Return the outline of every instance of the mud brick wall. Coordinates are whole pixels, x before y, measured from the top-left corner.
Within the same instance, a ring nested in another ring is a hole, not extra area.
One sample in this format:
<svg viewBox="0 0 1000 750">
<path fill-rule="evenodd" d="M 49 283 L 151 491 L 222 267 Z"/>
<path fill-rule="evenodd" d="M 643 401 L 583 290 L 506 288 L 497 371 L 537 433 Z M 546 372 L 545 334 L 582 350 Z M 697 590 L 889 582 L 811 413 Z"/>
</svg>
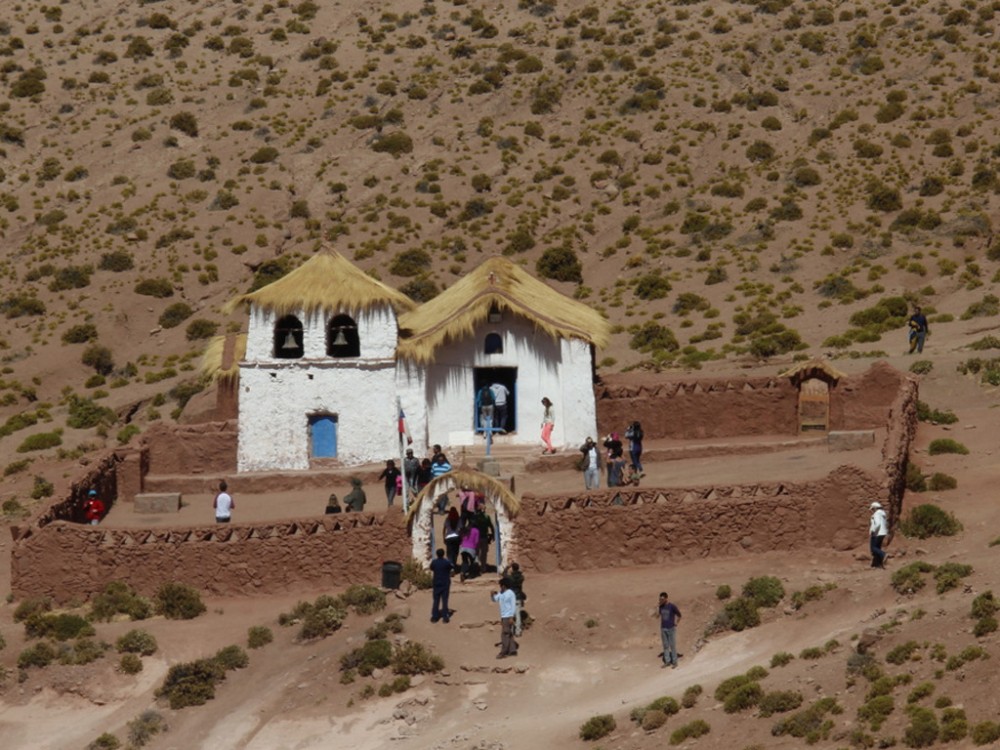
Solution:
<svg viewBox="0 0 1000 750">
<path fill-rule="evenodd" d="M 516 555 L 521 564 L 540 572 L 657 564 L 677 560 L 737 555 L 749 552 L 782 551 L 821 547 L 849 549 L 867 542 L 868 505 L 873 497 L 884 496 L 883 478 L 847 465 L 812 483 L 769 483 L 671 489 L 621 488 L 557 496 L 524 496 L 516 524 Z"/>
<path fill-rule="evenodd" d="M 237 460 L 237 421 L 211 422 L 188 425 L 156 425 L 143 435 L 140 445 L 149 455 L 148 473 L 156 475 L 188 475 L 197 474 L 228 475 L 236 472 Z"/>
<path fill-rule="evenodd" d="M 410 556 L 410 542 L 402 513 L 397 509 L 384 514 L 365 513 L 260 524 L 240 524 L 144 530 L 95 527 L 57 521 L 42 527 L 21 527 L 12 552 L 12 589 L 16 598 L 46 596 L 59 603 L 87 598 L 102 590 L 109 581 L 123 580 L 145 595 L 151 595 L 163 582 L 183 582 L 211 595 L 234 596 L 277 593 L 363 583 L 380 584 L 383 560 L 406 561 Z"/>
</svg>

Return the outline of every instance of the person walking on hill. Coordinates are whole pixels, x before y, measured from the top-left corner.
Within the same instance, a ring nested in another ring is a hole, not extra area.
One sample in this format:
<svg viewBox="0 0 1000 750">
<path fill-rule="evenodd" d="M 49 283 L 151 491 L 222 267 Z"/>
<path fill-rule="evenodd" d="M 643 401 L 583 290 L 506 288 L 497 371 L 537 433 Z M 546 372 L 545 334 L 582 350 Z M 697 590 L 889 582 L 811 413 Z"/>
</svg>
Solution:
<svg viewBox="0 0 1000 750">
<path fill-rule="evenodd" d="M 517 562 L 513 562 L 504 570 L 503 575 L 509 579 L 511 583 L 511 587 L 514 592 L 515 598 L 517 605 L 515 617 L 515 624 L 514 635 L 519 638 L 522 633 L 522 616 L 523 604 L 527 595 L 523 592 L 524 576 Z"/>
<path fill-rule="evenodd" d="M 384 485 L 387 502 L 387 507 L 392 507 L 399 485 L 398 479 L 401 477 L 401 472 L 396 468 L 394 460 L 386 460 L 386 467 L 381 473 L 378 478 L 384 480 Z"/>
<path fill-rule="evenodd" d="M 213 501 L 213 507 L 215 511 L 215 518 L 217 523 L 229 523 L 231 520 L 232 512 L 235 508 L 235 503 L 232 497 L 227 491 L 228 487 L 224 480 L 219 482 L 219 491 Z"/>
<path fill-rule="evenodd" d="M 411 447 L 406 450 L 403 466 L 406 481 L 411 492 L 417 491 L 420 466 L 420 460 L 414 456 L 414 452 Z"/>
<path fill-rule="evenodd" d="M 431 622 L 435 623 L 442 619 L 446 623 L 450 621 L 449 599 L 451 575 L 453 568 L 451 561 L 446 558 L 444 549 L 439 548 L 436 552 L 436 557 L 430 564 L 430 569 L 432 574 L 433 600 L 431 618 Z"/>
<path fill-rule="evenodd" d="M 625 436 L 629 441 L 629 450 L 632 472 L 640 478 L 643 476 L 643 469 L 641 461 L 641 457 L 643 449 L 643 440 L 644 434 L 641 425 L 639 421 L 633 421 L 626 430 Z"/>
<path fill-rule="evenodd" d="M 922 353 L 925 341 L 929 333 L 929 327 L 927 318 L 922 312 L 920 307 L 917 306 L 908 321 L 909 331 L 909 353 Z"/>
<path fill-rule="evenodd" d="M 462 528 L 459 513 L 457 509 L 453 507 L 449 509 L 443 525 L 443 534 L 448 558 L 454 567 L 458 562 L 459 550 Z"/>
<path fill-rule="evenodd" d="M 888 533 L 888 526 L 887 515 L 881 504 L 875 500 L 870 506 L 872 513 L 870 521 L 870 550 L 872 555 L 871 568 L 883 568 L 887 555 L 882 548 L 883 544 Z"/>
<path fill-rule="evenodd" d="M 462 535 L 460 543 L 460 552 L 462 561 L 461 568 L 461 580 L 464 582 L 473 573 L 476 566 L 476 557 L 478 552 L 479 536 L 479 530 L 473 525 L 469 524 L 465 528 Z"/>
<path fill-rule="evenodd" d="M 659 597 L 659 604 L 653 615 L 660 617 L 661 633 L 661 638 L 663 649 L 662 655 L 663 667 L 670 666 L 675 669 L 678 664 L 678 656 L 676 646 L 676 627 L 681 618 L 681 613 L 678 607 L 670 602 L 667 592 L 660 592 Z"/>
<path fill-rule="evenodd" d="M 546 396 L 541 399 L 543 407 L 543 417 L 541 425 L 541 439 L 544 445 L 543 455 L 556 453 L 551 441 L 551 435 L 554 428 L 554 415 L 553 404 Z"/>
<path fill-rule="evenodd" d="M 492 600 L 498 603 L 501 625 L 501 649 L 496 659 L 500 659 L 518 655 L 518 645 L 514 638 L 515 619 L 517 606 L 515 594 L 511 586 L 511 582 L 509 578 L 504 577 L 499 580 L 500 592 L 493 591 L 491 595 Z"/>
</svg>

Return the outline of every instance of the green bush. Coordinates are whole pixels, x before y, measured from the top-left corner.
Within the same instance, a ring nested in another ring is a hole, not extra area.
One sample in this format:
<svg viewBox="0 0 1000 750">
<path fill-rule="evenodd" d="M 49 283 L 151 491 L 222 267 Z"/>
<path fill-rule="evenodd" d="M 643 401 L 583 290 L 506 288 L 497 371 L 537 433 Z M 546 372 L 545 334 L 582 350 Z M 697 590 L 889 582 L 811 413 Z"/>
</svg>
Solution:
<svg viewBox="0 0 1000 750">
<path fill-rule="evenodd" d="M 937 568 L 933 574 L 937 584 L 937 593 L 942 593 L 958 586 L 960 579 L 971 575 L 973 569 L 971 565 L 964 564 L 953 562 L 946 562 Z"/>
<path fill-rule="evenodd" d="M 420 303 L 427 302 L 435 297 L 439 294 L 439 290 L 435 282 L 430 278 L 426 276 L 422 276 L 401 286 L 398 290 L 415 302 Z"/>
<path fill-rule="evenodd" d="M 125 674 L 133 675 L 141 672 L 143 668 L 143 664 L 140 656 L 134 653 L 126 653 L 121 656 L 119 663 L 119 670 Z"/>
<path fill-rule="evenodd" d="M 302 619 L 302 624 L 298 636 L 299 640 L 308 640 L 326 637 L 340 629 L 347 614 L 347 606 L 341 599 L 328 596 L 321 596 L 311 605 L 307 605 L 307 609 Z"/>
<path fill-rule="evenodd" d="M 971 607 L 971 617 L 976 618 L 980 618 L 995 615 L 1000 608 L 1000 601 L 999 603 L 990 589 L 974 597 Z"/>
<path fill-rule="evenodd" d="M 695 739 L 709 733 L 710 731 L 710 725 L 703 720 L 699 719 L 688 723 L 680 727 L 671 734 L 670 741 L 670 745 L 677 745 L 682 743 L 688 739 Z"/>
<path fill-rule="evenodd" d="M 115 735 L 105 732 L 93 741 L 87 746 L 87 750 L 118 750 L 121 746 L 121 742 Z"/>
<path fill-rule="evenodd" d="M 728 696 L 741 687 L 752 682 L 752 678 L 745 674 L 741 674 L 726 679 L 717 686 L 714 695 L 715 700 L 719 702 L 724 702 Z"/>
<path fill-rule="evenodd" d="M 356 613 L 363 615 L 373 614 L 384 609 L 386 605 L 386 594 L 381 588 L 368 585 L 355 584 L 349 587 L 341 598 L 345 605 L 353 608 Z"/>
<path fill-rule="evenodd" d="M 785 591 L 779 579 L 769 576 L 751 578 L 743 587 L 742 596 L 750 600 L 758 607 L 775 607 L 785 595 Z"/>
<path fill-rule="evenodd" d="M 25 632 L 28 638 L 39 638 L 50 637 L 62 642 L 84 636 L 91 636 L 95 634 L 94 629 L 86 619 L 76 614 L 64 613 L 57 614 L 49 613 L 35 613 L 24 620 Z"/>
<path fill-rule="evenodd" d="M 116 642 L 116 648 L 119 653 L 131 653 L 146 656 L 152 655 L 157 651 L 158 645 L 154 636 L 146 631 L 138 629 L 133 629 L 118 638 Z"/>
<path fill-rule="evenodd" d="M 642 352 L 670 352 L 677 351 L 680 347 L 675 335 L 671 330 L 653 321 L 648 321 L 635 330 L 629 343 L 631 349 Z"/>
<path fill-rule="evenodd" d="M 168 619 L 192 619 L 205 612 L 206 607 L 201 600 L 199 592 L 192 587 L 185 584 L 169 582 L 162 585 L 154 595 L 153 600 L 157 614 L 161 614 Z"/>
<path fill-rule="evenodd" d="M 126 251 L 122 250 L 116 250 L 108 253 L 103 253 L 97 266 L 99 270 L 106 270 L 114 272 L 122 272 L 130 270 L 134 267 L 134 263 L 132 255 Z"/>
<path fill-rule="evenodd" d="M 263 164 L 272 162 L 278 157 L 279 153 L 277 149 L 271 146 L 264 146 L 260 148 L 250 156 L 250 161 L 255 164 Z"/>
<path fill-rule="evenodd" d="M 956 534 L 962 529 L 962 525 L 953 515 L 932 504 L 924 504 L 914 507 L 908 517 L 902 520 L 899 527 L 901 532 L 906 536 L 921 539 L 939 536 L 952 536 Z"/>
<path fill-rule="evenodd" d="M 794 655 L 788 652 L 780 652 L 773 655 L 770 662 L 770 667 L 773 669 L 777 667 L 782 667 L 787 665 L 795 658 Z"/>
<path fill-rule="evenodd" d="M 30 598 L 22 601 L 15 609 L 13 615 L 13 621 L 16 623 L 25 621 L 34 615 L 40 615 L 51 611 L 52 607 L 52 603 L 50 599 L 46 598 Z"/>
<path fill-rule="evenodd" d="M 197 120 L 194 114 L 186 111 L 182 111 L 172 116 L 169 122 L 170 128 L 182 132 L 191 137 L 197 137 L 198 133 L 198 127 Z"/>
<path fill-rule="evenodd" d="M 173 296 L 174 291 L 173 286 L 168 280 L 161 278 L 150 278 L 141 280 L 135 285 L 134 290 L 137 294 L 159 298 L 167 298 Z"/>
<path fill-rule="evenodd" d="M 894 665 L 901 665 L 912 658 L 913 654 L 920 650 L 920 645 L 915 641 L 907 641 L 909 642 L 897 645 L 887 653 L 886 658 L 887 662 Z"/>
<path fill-rule="evenodd" d="M 759 712 L 761 717 L 768 717 L 776 713 L 782 713 L 794 710 L 800 707 L 803 701 L 803 696 L 797 691 L 773 691 L 762 696 L 758 702 Z"/>
<path fill-rule="evenodd" d="M 928 480 L 927 485 L 928 489 L 932 491 L 943 491 L 957 488 L 957 479 L 950 475 L 939 472 L 935 472 Z"/>
<path fill-rule="evenodd" d="M 994 616 L 988 615 L 978 619 L 974 627 L 973 632 L 975 637 L 980 638 L 995 632 L 998 630 L 998 621 Z"/>
<path fill-rule="evenodd" d="M 341 657 L 340 664 L 341 671 L 354 670 L 364 676 L 370 676 L 375 669 L 383 669 L 391 665 L 393 653 L 392 645 L 388 640 L 380 639 L 369 640 L 360 647 L 354 649 Z"/>
<path fill-rule="evenodd" d="M 194 312 L 190 305 L 184 302 L 178 302 L 172 304 L 166 308 L 160 316 L 158 321 L 160 326 L 167 329 L 176 327 L 189 318 Z"/>
<path fill-rule="evenodd" d="M 564 246 L 559 246 L 546 249 L 539 258 L 536 264 L 536 271 L 540 277 L 560 281 L 582 283 L 583 279 L 582 272 L 582 265 L 575 251 L 571 248 Z"/>
<path fill-rule="evenodd" d="M 409 135 L 401 131 L 398 131 L 390 133 L 382 134 L 376 137 L 371 146 L 372 150 L 378 153 L 388 153 L 396 157 L 413 152 L 413 140 Z"/>
<path fill-rule="evenodd" d="M 228 671 L 245 668 L 249 663 L 249 658 L 246 652 L 242 648 L 237 645 L 230 645 L 219 650 L 216 654 L 214 658 L 224 669 Z"/>
<path fill-rule="evenodd" d="M 367 629 L 365 635 L 368 640 L 384 639 L 391 633 L 402 633 L 404 629 L 403 616 L 398 613 L 391 613 L 383 620 L 377 622 Z"/>
<path fill-rule="evenodd" d="M 87 343 L 97 339 L 98 335 L 97 328 L 93 324 L 87 323 L 72 326 L 63 333 L 62 337 L 62 341 L 69 344 L 80 343 Z"/>
<path fill-rule="evenodd" d="M 827 738 L 834 724 L 832 720 L 826 718 L 827 713 L 840 713 L 842 710 L 837 703 L 835 698 L 824 698 L 817 701 L 807 708 L 799 711 L 775 724 L 772 728 L 772 736 L 778 736 L 789 735 L 800 738 L 806 738 L 807 743 L 811 744 Z"/>
<path fill-rule="evenodd" d="M 929 709 L 911 705 L 907 710 L 910 718 L 910 723 L 904 731 L 903 743 L 908 747 L 914 748 L 929 747 L 937 741 L 939 733 L 939 727 L 935 714 Z"/>
<path fill-rule="evenodd" d="M 86 429 L 102 425 L 114 424 L 118 415 L 110 408 L 101 406 L 89 398 L 83 398 L 73 395 L 69 399 L 67 426 L 76 429 Z"/>
<path fill-rule="evenodd" d="M 740 631 L 760 625 L 760 616 L 757 607 L 752 600 L 741 597 L 726 603 L 723 613 L 726 627 L 735 631 Z"/>
<path fill-rule="evenodd" d="M 398 253 L 389 265 L 389 272 L 397 276 L 406 277 L 413 277 L 424 273 L 431 263 L 431 257 L 425 250 L 418 248 L 414 248 Z"/>
<path fill-rule="evenodd" d="M 185 336 L 188 341 L 192 341 L 208 339 L 216 335 L 218 330 L 219 324 L 204 318 L 197 318 L 189 323 L 185 331 Z"/>
<path fill-rule="evenodd" d="M 858 717 L 860 721 L 867 722 L 873 731 L 878 731 L 889 715 L 893 712 L 895 707 L 893 696 L 886 694 L 871 697 L 863 704 L 858 708 Z"/>
<path fill-rule="evenodd" d="M 440 672 L 444 667 L 444 662 L 442 658 L 432 652 L 421 643 L 414 641 L 410 641 L 397 645 L 393 653 L 391 665 L 394 673 L 401 675 L 411 675 Z"/>
<path fill-rule="evenodd" d="M 723 707 L 726 713 L 736 713 L 757 706 L 764 694 L 760 685 L 756 682 L 750 681 L 734 689 L 725 699 L 723 703 Z"/>
<path fill-rule="evenodd" d="M 145 620 L 152 614 L 152 605 L 148 600 L 141 596 L 127 584 L 121 581 L 113 581 L 105 586 L 104 590 L 93 598 L 89 615 L 90 620 L 109 621 L 117 614 L 127 614 L 131 620 Z"/>
<path fill-rule="evenodd" d="M 630 719 L 644 725 L 646 716 L 650 712 L 656 712 L 662 714 L 665 721 L 668 716 L 673 715 L 679 712 L 680 706 L 676 700 L 669 696 L 663 696 L 646 705 L 635 708 L 630 714 Z"/>
<path fill-rule="evenodd" d="M 672 289 L 670 282 L 658 271 L 654 271 L 637 278 L 635 283 L 634 292 L 637 298 L 648 301 L 666 297 Z"/>
<path fill-rule="evenodd" d="M 932 441 L 928 449 L 929 455 L 952 454 L 969 455 L 969 449 L 959 442 L 949 438 L 940 438 Z"/>
<path fill-rule="evenodd" d="M 605 737 L 616 729 L 616 723 L 614 718 L 611 714 L 595 715 L 589 719 L 580 727 L 579 734 L 580 738 L 586 741 L 593 741 Z"/>
<path fill-rule="evenodd" d="M 970 736 L 974 744 L 978 746 L 995 743 L 1000 739 L 1000 723 L 989 721 L 985 721 L 974 726 L 970 732 Z"/>
<path fill-rule="evenodd" d="M 31 452 L 56 447 L 62 444 L 61 436 L 58 431 L 49 433 L 37 433 L 28 437 L 23 440 L 16 450 L 19 453 Z"/>
<path fill-rule="evenodd" d="M 668 718 L 664 712 L 659 710 L 649 710 L 644 712 L 643 718 L 640 723 L 641 727 L 644 731 L 653 731 L 659 728 L 665 724 Z"/>
<path fill-rule="evenodd" d="M 431 588 L 433 584 L 433 574 L 418 561 L 412 558 L 403 563 L 401 574 L 401 580 L 410 582 L 416 589 L 423 590 Z"/>
<path fill-rule="evenodd" d="M 270 628 L 263 626 L 252 626 L 248 628 L 247 643 L 247 647 L 251 649 L 257 649 L 269 644 L 273 641 L 273 633 Z"/>
<path fill-rule="evenodd" d="M 52 645 L 45 641 L 41 641 L 21 652 L 17 661 L 17 666 L 22 669 L 26 669 L 29 667 L 35 667 L 44 668 L 50 664 L 55 660 L 57 655 L 56 651 Z"/>
<path fill-rule="evenodd" d="M 204 658 L 195 661 L 176 664 L 170 667 L 164 682 L 156 692 L 157 697 L 165 697 L 169 702 L 170 708 L 176 710 L 188 706 L 201 705 L 214 698 L 216 685 L 225 679 L 225 669 L 215 658 Z"/>
<path fill-rule="evenodd" d="M 152 737 L 162 731 L 166 731 L 167 726 L 162 716 L 154 710 L 146 710 L 127 724 L 128 732 L 128 739 L 131 747 L 140 748 L 147 744 Z"/>
<path fill-rule="evenodd" d="M 940 725 L 940 735 L 939 737 L 942 742 L 951 742 L 963 739 L 968 735 L 968 725 L 967 718 L 963 709 L 959 708 L 947 707 L 942 713 Z"/>
<path fill-rule="evenodd" d="M 59 654 L 59 663 L 65 665 L 84 665 L 99 659 L 110 646 L 103 642 L 98 642 L 89 638 L 80 638 L 71 646 L 63 646 Z"/>
</svg>

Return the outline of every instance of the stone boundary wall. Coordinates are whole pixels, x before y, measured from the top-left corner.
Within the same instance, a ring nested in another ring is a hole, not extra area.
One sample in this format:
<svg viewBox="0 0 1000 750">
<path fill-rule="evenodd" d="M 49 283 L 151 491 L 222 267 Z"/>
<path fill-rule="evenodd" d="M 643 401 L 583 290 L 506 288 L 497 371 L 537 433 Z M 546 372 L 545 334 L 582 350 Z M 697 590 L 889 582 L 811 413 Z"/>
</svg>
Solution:
<svg viewBox="0 0 1000 750">
<path fill-rule="evenodd" d="M 867 542 L 868 506 L 873 497 L 885 497 L 882 478 L 852 466 L 841 466 L 822 479 L 804 483 L 767 483 L 666 489 L 648 488 L 615 488 L 577 494 L 522 497 L 522 507 L 516 523 L 516 549 L 511 551 L 522 565 L 542 573 L 557 571 L 657 564 L 676 560 L 823 547 L 850 549 Z"/>
<path fill-rule="evenodd" d="M 148 596 L 166 581 L 183 582 L 211 595 L 234 596 L 281 593 L 300 588 L 338 587 L 356 583 L 379 584 L 383 560 L 406 561 L 410 556 L 410 542 L 402 512 L 396 509 L 387 513 L 363 513 L 264 523 L 145 529 L 114 529 L 56 521 L 43 526 L 21 527 L 12 552 L 12 590 L 16 598 L 46 596 L 58 603 L 89 597 L 101 591 L 108 582 L 121 579 Z"/>
<path fill-rule="evenodd" d="M 210 422 L 186 425 L 156 425 L 143 434 L 139 445 L 148 455 L 147 472 L 156 475 L 227 475 L 236 473 L 238 428 L 235 420 L 221 422 Z"/>
<path fill-rule="evenodd" d="M 905 486 L 905 479 L 910 448 L 915 438 L 918 424 L 917 410 L 918 386 L 916 379 L 906 376 L 899 385 L 898 391 L 886 417 L 887 435 L 882 447 L 882 471 L 885 477 L 883 494 L 888 501 L 887 506 L 891 536 L 901 515 Z"/>
</svg>

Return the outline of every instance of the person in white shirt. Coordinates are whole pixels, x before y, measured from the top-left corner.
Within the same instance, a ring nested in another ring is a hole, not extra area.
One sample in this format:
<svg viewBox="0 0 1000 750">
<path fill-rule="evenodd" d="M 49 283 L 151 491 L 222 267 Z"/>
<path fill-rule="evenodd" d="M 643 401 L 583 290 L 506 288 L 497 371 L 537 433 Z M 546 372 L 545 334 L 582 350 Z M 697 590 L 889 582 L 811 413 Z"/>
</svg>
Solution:
<svg viewBox="0 0 1000 750">
<path fill-rule="evenodd" d="M 489 387 L 493 394 L 494 400 L 494 427 L 500 430 L 506 431 L 507 427 L 507 412 L 509 391 L 506 386 L 501 383 L 495 383 Z"/>
<path fill-rule="evenodd" d="M 510 656 L 516 656 L 518 652 L 518 644 L 514 639 L 515 619 L 517 611 L 517 601 L 509 578 L 504 577 L 499 580 L 500 592 L 494 592 L 490 595 L 493 601 L 498 602 L 501 624 L 501 649 L 496 658 L 501 659 Z"/>
<path fill-rule="evenodd" d="M 888 532 L 887 514 L 878 501 L 871 503 L 870 508 L 873 512 L 870 521 L 870 548 L 872 556 L 871 567 L 876 568 L 883 568 L 887 554 L 881 549 Z"/>
<path fill-rule="evenodd" d="M 229 523 L 231 520 L 232 510 L 235 509 L 235 503 L 233 499 L 227 492 L 227 484 L 224 480 L 219 482 L 219 493 L 214 497 L 213 506 L 217 523 Z"/>
<path fill-rule="evenodd" d="M 581 446 L 580 451 L 583 455 L 582 466 L 584 472 L 585 486 L 586 490 L 599 489 L 600 470 L 599 459 L 599 452 L 596 444 L 591 437 L 587 437 L 585 443 Z"/>
</svg>

